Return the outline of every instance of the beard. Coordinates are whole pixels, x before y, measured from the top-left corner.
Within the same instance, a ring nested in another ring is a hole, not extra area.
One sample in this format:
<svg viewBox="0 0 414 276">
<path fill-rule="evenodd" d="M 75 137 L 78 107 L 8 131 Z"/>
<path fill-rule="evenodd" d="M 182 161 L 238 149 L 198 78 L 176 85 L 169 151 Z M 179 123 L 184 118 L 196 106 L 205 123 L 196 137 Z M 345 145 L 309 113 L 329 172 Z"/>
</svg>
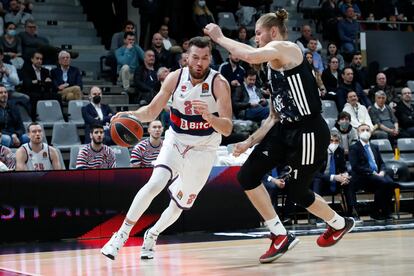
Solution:
<svg viewBox="0 0 414 276">
<path fill-rule="evenodd" d="M 209 67 L 204 70 L 200 72 L 197 72 L 193 67 L 189 66 L 189 71 L 192 78 L 197 79 L 204 79 L 205 75 L 206 76 L 210 69 Z"/>
<path fill-rule="evenodd" d="M 99 139 L 99 140 L 95 138 L 92 138 L 93 143 L 97 145 L 101 145 L 103 142 L 103 138 Z"/>
</svg>

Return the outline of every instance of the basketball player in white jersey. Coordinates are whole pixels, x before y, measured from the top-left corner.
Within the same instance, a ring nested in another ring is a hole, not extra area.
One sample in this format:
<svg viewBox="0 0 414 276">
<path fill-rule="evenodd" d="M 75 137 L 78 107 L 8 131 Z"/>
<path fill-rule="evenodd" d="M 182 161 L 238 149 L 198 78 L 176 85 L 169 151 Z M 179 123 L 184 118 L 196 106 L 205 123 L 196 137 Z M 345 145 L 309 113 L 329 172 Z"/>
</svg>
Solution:
<svg viewBox="0 0 414 276">
<path fill-rule="evenodd" d="M 211 48 L 210 39 L 203 37 L 196 37 L 190 40 L 188 67 L 180 69 L 169 74 L 163 84 L 160 91 L 148 106 L 143 107 L 134 112 L 125 112 L 136 116 L 141 122 L 150 122 L 158 116 L 172 95 L 171 116 L 171 126 L 166 132 L 165 139 L 159 155 L 156 161 L 153 173 L 150 179 L 135 197 L 121 227 L 101 250 L 102 254 L 114 260 L 119 250 L 125 243 L 132 228 L 150 204 L 154 197 L 160 193 L 167 184 L 171 183 L 168 189 L 172 200 L 155 225 L 145 232 L 141 255 L 141 259 L 152 259 L 154 255 L 153 249 L 158 235 L 178 219 L 183 209 L 186 210 L 191 208 L 199 192 L 205 184 L 212 168 L 216 155 L 216 151 L 221 141 L 221 135 L 230 136 L 232 129 L 232 110 L 229 84 L 218 72 L 209 68 L 211 60 Z"/>
<path fill-rule="evenodd" d="M 30 123 L 27 129 L 30 140 L 30 142 L 22 145 L 16 152 L 16 171 L 27 171 L 25 170 L 33 171 L 56 170 L 60 170 L 61 168 L 59 157 L 56 149 L 52 147 L 47 144 L 42 142 L 43 138 L 43 132 L 41 127 L 38 123 L 32 122 L 34 123 Z"/>
</svg>

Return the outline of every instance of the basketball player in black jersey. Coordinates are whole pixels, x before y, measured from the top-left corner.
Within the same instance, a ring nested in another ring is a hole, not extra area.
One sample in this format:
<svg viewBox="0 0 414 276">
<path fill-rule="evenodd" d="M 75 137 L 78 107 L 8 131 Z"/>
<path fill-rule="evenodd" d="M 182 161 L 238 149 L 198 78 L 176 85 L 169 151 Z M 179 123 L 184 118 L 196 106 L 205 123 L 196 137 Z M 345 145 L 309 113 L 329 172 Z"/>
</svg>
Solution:
<svg viewBox="0 0 414 276">
<path fill-rule="evenodd" d="M 260 262 L 265 263 L 274 261 L 296 245 L 299 240 L 292 234 L 287 232 L 276 213 L 271 203 L 270 197 L 261 181 L 264 174 L 273 168 L 287 165 L 291 167 L 291 176 L 288 184 L 285 188 L 290 199 L 304 207 L 311 213 L 327 222 L 327 230 L 317 239 L 317 244 L 322 247 L 327 247 L 336 244 L 347 232 L 351 231 L 355 223 L 353 219 L 339 216 L 321 197 L 310 190 L 311 181 L 325 159 L 330 136 L 328 127 L 321 115 L 321 102 L 319 96 L 317 84 L 309 64 L 304 58 L 300 49 L 296 44 L 284 40 L 288 37 L 286 23 L 288 14 L 283 8 L 274 13 L 265 14 L 257 21 L 255 31 L 255 39 L 259 48 L 254 48 L 248 45 L 234 41 L 224 36 L 219 26 L 210 23 L 206 26 L 204 32 L 208 35 L 217 43 L 242 60 L 252 64 L 260 64 L 267 62 L 268 77 L 271 87 L 271 97 L 270 114 L 262 126 L 246 140 L 235 145 L 233 155 L 238 156 L 252 146 L 258 144 L 238 173 L 238 180 L 244 189 L 249 199 L 264 219 L 271 233 L 271 245 L 267 252 L 260 257 Z"/>
</svg>

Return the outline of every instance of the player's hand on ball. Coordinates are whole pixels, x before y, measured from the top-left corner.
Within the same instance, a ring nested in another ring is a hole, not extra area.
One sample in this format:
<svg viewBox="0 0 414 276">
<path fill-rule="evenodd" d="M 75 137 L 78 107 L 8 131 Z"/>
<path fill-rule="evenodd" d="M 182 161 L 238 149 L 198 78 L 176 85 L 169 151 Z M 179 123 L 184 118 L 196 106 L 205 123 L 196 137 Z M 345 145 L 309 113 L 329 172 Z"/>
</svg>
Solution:
<svg viewBox="0 0 414 276">
<path fill-rule="evenodd" d="M 233 149 L 233 155 L 236 157 L 240 156 L 243 153 L 248 149 L 249 149 L 249 144 L 247 142 L 243 141 L 244 142 L 240 142 L 235 145 Z"/>
<path fill-rule="evenodd" d="M 134 115 L 132 111 L 125 111 L 121 112 L 118 112 L 114 114 L 111 118 L 111 122 L 116 118 L 117 118 L 123 115 Z"/>
</svg>

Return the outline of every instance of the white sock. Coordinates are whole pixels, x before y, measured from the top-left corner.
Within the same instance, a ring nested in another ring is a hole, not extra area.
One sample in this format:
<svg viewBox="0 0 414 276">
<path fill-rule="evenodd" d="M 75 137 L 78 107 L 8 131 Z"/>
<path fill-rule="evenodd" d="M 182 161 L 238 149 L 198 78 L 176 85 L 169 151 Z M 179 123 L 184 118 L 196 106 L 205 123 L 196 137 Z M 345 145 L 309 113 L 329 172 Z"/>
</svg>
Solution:
<svg viewBox="0 0 414 276">
<path fill-rule="evenodd" d="M 119 230 L 119 232 L 123 232 L 124 233 L 128 236 L 129 236 L 130 232 L 132 229 L 134 225 L 135 224 L 130 224 L 125 221 L 124 221 L 122 225 Z"/>
<path fill-rule="evenodd" d="M 344 218 L 340 216 L 335 212 L 334 217 L 330 220 L 325 222 L 328 224 L 332 227 L 337 230 L 341 229 L 345 227 L 345 222 Z"/>
<path fill-rule="evenodd" d="M 279 218 L 277 214 L 276 217 L 270 220 L 266 221 L 265 222 L 270 231 L 271 232 L 276 235 L 286 235 L 287 233 L 286 229 L 285 228 Z"/>
<path fill-rule="evenodd" d="M 152 228 L 151 227 L 150 233 L 157 236 L 176 221 L 179 217 L 181 215 L 182 211 L 172 199 L 167 209 L 165 209 L 160 218 Z"/>
</svg>

